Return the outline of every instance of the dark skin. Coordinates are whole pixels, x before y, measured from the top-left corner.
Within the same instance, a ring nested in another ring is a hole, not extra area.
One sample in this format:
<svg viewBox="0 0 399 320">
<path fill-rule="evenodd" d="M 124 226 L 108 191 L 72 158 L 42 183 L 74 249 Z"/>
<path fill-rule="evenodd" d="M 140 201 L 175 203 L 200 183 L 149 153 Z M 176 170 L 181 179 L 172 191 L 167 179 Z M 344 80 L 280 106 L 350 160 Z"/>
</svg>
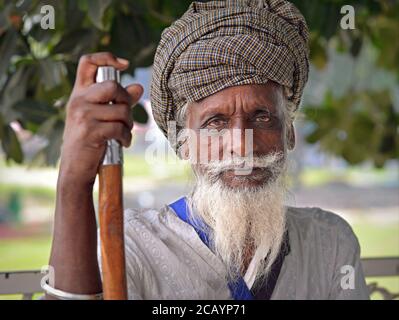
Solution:
<svg viewBox="0 0 399 320">
<path fill-rule="evenodd" d="M 213 138 L 200 138 L 199 130 L 203 129 L 220 131 L 228 130 L 231 135 L 235 128 L 236 136 L 223 144 L 220 137 L 217 153 L 220 160 L 226 155 L 246 156 L 252 153 L 256 156 L 266 155 L 272 152 L 284 152 L 284 143 L 285 135 L 283 114 L 280 109 L 280 102 L 281 86 L 274 82 L 270 81 L 265 84 L 257 85 L 248 85 L 229 87 L 199 101 L 190 103 L 187 114 L 187 128 L 191 129 L 197 133 L 197 160 L 201 155 L 210 158 L 211 153 L 215 154 Z M 249 176 L 236 175 L 232 169 L 222 174 L 221 179 L 227 185 L 233 188 L 246 186 L 255 187 L 265 182 L 257 179 L 251 179 L 251 175 L 256 175 L 259 169 L 254 169 Z M 253 129 L 253 150 L 245 150 L 245 129 Z M 292 149 L 295 143 L 294 129 L 291 128 L 287 146 Z M 194 168 L 198 171 L 204 173 L 201 164 L 195 164 Z M 186 146 L 182 152 L 187 156 L 189 151 Z"/>
<path fill-rule="evenodd" d="M 186 121 L 187 128 L 191 129 L 197 133 L 197 162 L 201 154 L 205 154 L 210 159 L 213 146 L 211 138 L 200 138 L 199 130 L 204 129 L 221 131 L 237 129 L 239 133 L 239 139 L 228 140 L 225 144 L 219 143 L 216 152 L 221 160 L 225 153 L 243 157 L 253 152 L 254 156 L 266 155 L 272 152 L 284 152 L 284 143 L 285 135 L 283 114 L 279 108 L 281 108 L 280 102 L 281 86 L 274 82 L 270 81 L 265 84 L 248 85 L 229 87 L 199 101 L 189 104 Z M 251 175 L 259 174 L 258 169 L 253 169 L 249 176 L 236 175 L 233 169 L 222 174 L 221 178 L 224 183 L 231 188 L 259 186 L 266 181 L 251 179 Z M 253 247 L 250 243 L 245 251 L 244 264 L 241 269 L 243 274 L 248 267 L 254 253 Z M 253 129 L 253 150 L 245 150 L 245 129 Z M 295 144 L 294 128 L 291 126 L 288 137 L 287 146 L 289 150 L 293 149 Z M 198 163 L 193 165 L 196 172 L 204 173 L 202 166 Z M 189 149 L 186 144 L 183 148 L 183 154 L 188 157 Z"/>
</svg>

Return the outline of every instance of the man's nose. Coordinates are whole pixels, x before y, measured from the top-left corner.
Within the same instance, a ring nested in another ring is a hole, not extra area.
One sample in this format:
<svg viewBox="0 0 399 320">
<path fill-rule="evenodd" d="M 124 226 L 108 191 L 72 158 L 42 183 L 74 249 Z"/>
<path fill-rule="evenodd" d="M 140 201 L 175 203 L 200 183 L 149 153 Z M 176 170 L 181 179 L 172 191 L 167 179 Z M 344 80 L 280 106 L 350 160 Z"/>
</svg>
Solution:
<svg viewBox="0 0 399 320">
<path fill-rule="evenodd" d="M 247 126 L 246 126 L 245 122 L 241 120 L 242 121 L 236 121 L 232 126 L 229 131 L 230 137 L 228 145 L 229 151 L 228 149 L 228 154 L 232 157 L 247 157 L 252 155 L 254 151 L 253 142 L 253 130 Z"/>
</svg>

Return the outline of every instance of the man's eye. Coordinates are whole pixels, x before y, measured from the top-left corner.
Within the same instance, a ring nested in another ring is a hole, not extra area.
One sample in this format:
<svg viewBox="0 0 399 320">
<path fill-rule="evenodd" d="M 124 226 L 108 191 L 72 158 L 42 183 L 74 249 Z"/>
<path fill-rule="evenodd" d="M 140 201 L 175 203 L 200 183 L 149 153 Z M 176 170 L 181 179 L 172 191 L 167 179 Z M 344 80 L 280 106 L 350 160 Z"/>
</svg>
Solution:
<svg viewBox="0 0 399 320">
<path fill-rule="evenodd" d="M 258 122 L 269 122 L 271 121 L 271 117 L 268 115 L 258 115 L 255 120 Z"/>
<path fill-rule="evenodd" d="M 209 121 L 208 120 L 207 125 L 209 127 L 219 127 L 225 124 L 225 120 L 221 119 L 213 119 Z"/>
</svg>

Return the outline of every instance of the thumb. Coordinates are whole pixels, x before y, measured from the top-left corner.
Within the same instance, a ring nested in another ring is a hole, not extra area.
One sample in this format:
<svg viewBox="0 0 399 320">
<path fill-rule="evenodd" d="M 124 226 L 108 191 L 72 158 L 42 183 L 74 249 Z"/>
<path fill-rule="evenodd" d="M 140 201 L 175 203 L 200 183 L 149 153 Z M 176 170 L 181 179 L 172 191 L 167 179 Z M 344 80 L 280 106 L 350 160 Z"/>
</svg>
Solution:
<svg viewBox="0 0 399 320">
<path fill-rule="evenodd" d="M 136 104 L 140 99 L 144 91 L 144 89 L 142 85 L 138 84 L 134 84 L 130 85 L 125 88 L 128 93 L 132 99 L 132 106 Z"/>
</svg>

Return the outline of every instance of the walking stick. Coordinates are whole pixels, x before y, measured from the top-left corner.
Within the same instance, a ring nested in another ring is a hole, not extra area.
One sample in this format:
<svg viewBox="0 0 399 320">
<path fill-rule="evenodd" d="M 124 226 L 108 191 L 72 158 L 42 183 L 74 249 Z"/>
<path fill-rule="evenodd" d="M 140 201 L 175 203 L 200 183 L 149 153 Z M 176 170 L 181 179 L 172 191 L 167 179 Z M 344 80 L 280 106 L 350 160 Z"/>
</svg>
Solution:
<svg viewBox="0 0 399 320">
<path fill-rule="evenodd" d="M 121 144 L 115 140 L 108 140 L 107 144 L 104 159 L 99 169 L 99 214 L 100 228 L 101 250 L 101 258 L 104 300 L 127 300 L 127 291 L 125 265 L 124 236 L 123 219 L 123 200 L 122 177 L 123 156 Z M 97 69 L 96 83 L 108 80 L 113 80 L 119 83 L 120 79 L 119 71 L 112 67 L 106 66 Z"/>
</svg>

